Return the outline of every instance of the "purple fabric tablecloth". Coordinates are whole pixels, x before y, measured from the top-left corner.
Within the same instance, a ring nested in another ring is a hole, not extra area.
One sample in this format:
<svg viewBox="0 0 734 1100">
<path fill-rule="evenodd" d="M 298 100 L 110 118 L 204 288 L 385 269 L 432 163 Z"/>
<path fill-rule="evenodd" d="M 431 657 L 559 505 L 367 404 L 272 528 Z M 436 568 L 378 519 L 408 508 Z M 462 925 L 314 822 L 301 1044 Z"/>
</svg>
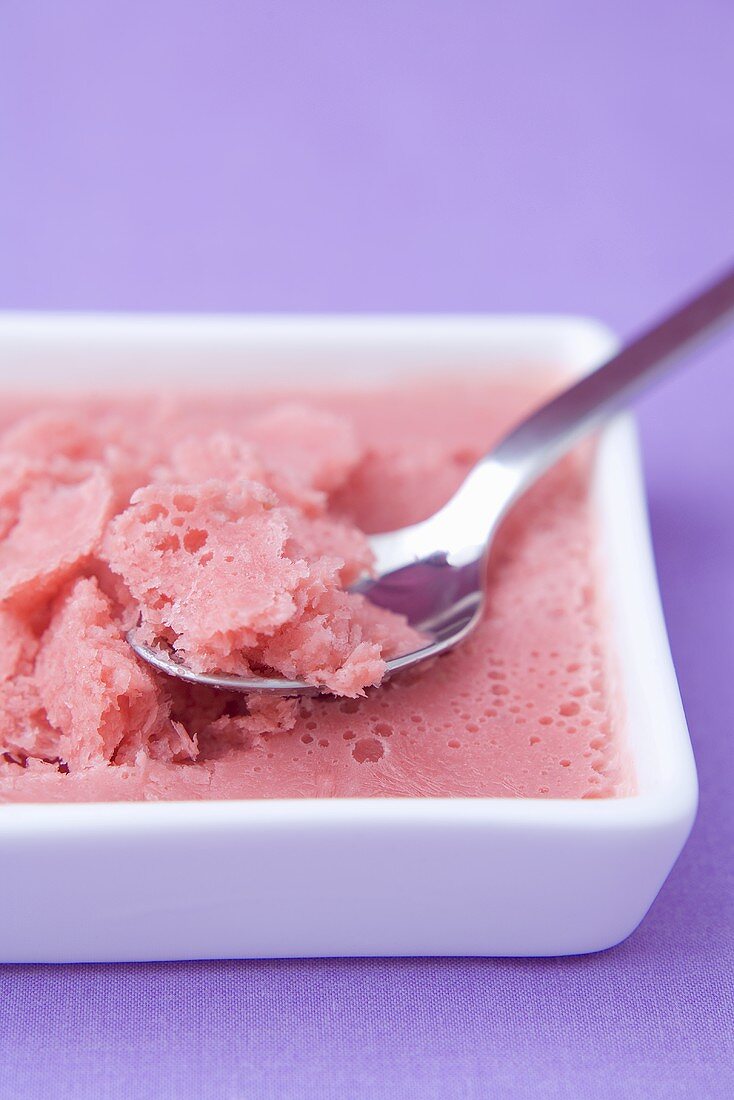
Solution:
<svg viewBox="0 0 734 1100">
<path fill-rule="evenodd" d="M 467 310 L 568 311 L 598 315 L 626 334 L 732 255 L 734 216 L 734 6 L 725 0 L 471 2 L 432 0 L 297 2 L 4 0 L 0 13 L 0 308 L 227 310 Z M 734 342 L 730 337 L 640 406 L 653 531 L 672 645 L 700 769 L 702 804 L 692 839 L 642 927 L 626 944 L 599 956 L 549 961 L 431 960 L 241 962 L 113 966 L 20 966 L 0 968 L 0 1098 L 375 1098 L 592 1097 L 609 1099 L 734 1096 L 732 962 L 734 629 Z"/>
</svg>

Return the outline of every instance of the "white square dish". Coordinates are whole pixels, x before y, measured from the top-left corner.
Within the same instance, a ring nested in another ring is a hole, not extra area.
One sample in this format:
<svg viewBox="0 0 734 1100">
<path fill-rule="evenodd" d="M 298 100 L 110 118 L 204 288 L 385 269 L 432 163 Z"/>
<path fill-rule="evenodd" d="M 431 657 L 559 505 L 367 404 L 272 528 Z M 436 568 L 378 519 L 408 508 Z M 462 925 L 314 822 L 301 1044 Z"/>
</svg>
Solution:
<svg viewBox="0 0 734 1100">
<path fill-rule="evenodd" d="M 612 624 L 626 715 L 625 735 L 636 778 L 636 794 L 613 799 L 547 800 L 521 798 L 360 799 L 80 804 L 0 804 L 0 958 L 4 961 L 94 961 L 347 955 L 557 955 L 602 950 L 630 935 L 648 909 L 689 834 L 697 801 L 696 773 L 657 594 L 634 427 L 625 415 L 604 430 L 595 462 L 594 483 Z M 0 317 L 0 387 L 6 391 L 122 390 L 164 382 L 177 390 L 211 385 L 284 386 L 297 374 L 336 385 L 450 371 L 540 371 L 557 366 L 581 374 L 615 350 L 612 334 L 595 322 L 565 317 L 245 317 L 51 316 L 27 314 Z"/>
</svg>

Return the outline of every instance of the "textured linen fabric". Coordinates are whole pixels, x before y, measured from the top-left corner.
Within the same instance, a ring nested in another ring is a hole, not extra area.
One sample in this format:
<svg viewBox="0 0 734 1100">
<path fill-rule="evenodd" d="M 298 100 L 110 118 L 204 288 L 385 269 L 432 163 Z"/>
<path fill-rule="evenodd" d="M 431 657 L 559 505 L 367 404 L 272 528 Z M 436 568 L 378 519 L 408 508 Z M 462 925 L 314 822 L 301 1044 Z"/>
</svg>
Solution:
<svg viewBox="0 0 734 1100">
<path fill-rule="evenodd" d="M 0 19 L 0 308 L 566 311 L 597 315 L 627 334 L 730 257 L 734 219 L 734 7 L 723 0 L 448 2 L 275 2 L 4 0 Z M 593 957 L 553 960 L 332 960 L 0 968 L 0 1098 L 341 1100 L 354 1097 L 435 1100 L 523 1097 L 645 1100 L 734 1096 L 733 714 L 734 710 L 734 341 L 730 337 L 640 405 L 652 524 L 668 626 L 700 770 L 701 808 L 691 841 L 643 925 L 623 946 Z"/>
</svg>

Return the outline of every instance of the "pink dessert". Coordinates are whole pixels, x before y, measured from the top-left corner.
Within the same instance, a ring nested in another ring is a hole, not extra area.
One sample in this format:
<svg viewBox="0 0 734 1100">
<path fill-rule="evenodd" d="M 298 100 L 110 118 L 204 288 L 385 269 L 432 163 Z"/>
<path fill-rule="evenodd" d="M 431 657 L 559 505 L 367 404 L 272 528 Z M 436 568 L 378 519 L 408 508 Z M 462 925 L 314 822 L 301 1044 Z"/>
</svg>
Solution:
<svg viewBox="0 0 734 1100">
<path fill-rule="evenodd" d="M 50 409 L 19 401 L 3 410 L 0 439 L 0 801 L 381 796 L 459 796 L 606 797 L 628 793 L 632 780 L 623 749 L 594 557 L 595 530 L 588 500 L 589 456 L 581 453 L 568 458 L 533 490 L 506 521 L 491 558 L 487 613 L 476 633 L 454 653 L 381 684 L 387 658 L 416 644 L 407 623 L 344 589 L 371 564 L 366 534 L 422 519 L 444 503 L 476 458 L 543 395 L 514 383 L 451 383 L 281 398 L 260 394 L 117 400 L 71 399 Z M 135 623 L 145 641 L 169 646 L 197 671 L 276 672 L 305 679 L 330 693 L 300 701 L 231 694 L 183 685 L 154 672 L 134 655 L 124 636 Z"/>
</svg>

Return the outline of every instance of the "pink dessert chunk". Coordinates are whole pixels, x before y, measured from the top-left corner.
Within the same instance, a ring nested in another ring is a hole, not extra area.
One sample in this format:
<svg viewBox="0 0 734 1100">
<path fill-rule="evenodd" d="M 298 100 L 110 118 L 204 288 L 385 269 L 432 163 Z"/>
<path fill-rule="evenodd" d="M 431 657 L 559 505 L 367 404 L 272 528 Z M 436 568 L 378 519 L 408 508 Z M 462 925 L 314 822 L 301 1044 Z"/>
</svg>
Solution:
<svg viewBox="0 0 734 1100">
<path fill-rule="evenodd" d="M 112 495 L 110 483 L 101 470 L 76 485 L 53 485 L 46 482 L 38 482 L 29 486 L 22 498 L 16 520 L 0 545 L 0 600 L 9 605 L 37 604 L 53 595 L 64 581 L 90 560 L 100 541 L 104 527 L 112 511 Z"/>
<path fill-rule="evenodd" d="M 43 636 L 35 667 L 35 681 L 40 701 L 53 728 L 59 731 L 63 757 L 70 768 L 85 769 L 101 758 L 114 762 L 133 762 L 140 750 L 155 758 L 184 761 L 196 758 L 196 746 L 183 727 L 170 721 L 170 704 L 152 672 L 137 659 L 121 635 L 110 600 L 103 595 L 95 578 L 79 578 L 61 598 L 55 615 Z"/>
<path fill-rule="evenodd" d="M 343 590 L 342 584 L 356 576 L 371 562 L 365 538 L 345 524 L 322 518 L 313 521 L 292 506 L 282 506 L 274 492 L 257 481 L 207 481 L 201 484 L 149 486 L 134 493 L 130 507 L 112 522 L 103 552 L 112 570 L 121 576 L 142 613 L 141 636 L 150 643 L 163 638 L 193 671 L 250 674 L 263 667 L 351 697 L 382 681 L 386 658 L 404 643 L 421 642 L 399 618 L 366 606 L 364 600 Z"/>
</svg>

